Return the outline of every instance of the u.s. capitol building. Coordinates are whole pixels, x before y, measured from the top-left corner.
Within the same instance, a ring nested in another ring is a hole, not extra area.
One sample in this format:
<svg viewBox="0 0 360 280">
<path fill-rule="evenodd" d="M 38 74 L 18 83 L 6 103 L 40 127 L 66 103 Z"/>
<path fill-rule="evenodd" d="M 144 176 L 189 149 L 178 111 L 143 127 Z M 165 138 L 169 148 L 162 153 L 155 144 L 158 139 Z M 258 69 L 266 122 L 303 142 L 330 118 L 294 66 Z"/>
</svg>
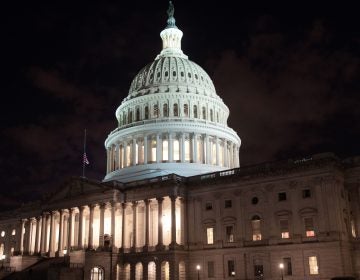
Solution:
<svg viewBox="0 0 360 280">
<path fill-rule="evenodd" d="M 16 210 L 0 213 L 0 279 L 150 279 L 294 279 L 331 279 L 337 276 L 360 277 L 360 252 L 358 236 L 360 232 L 360 156 L 341 160 L 331 153 L 314 155 L 307 158 L 240 167 L 239 152 L 241 141 L 236 132 L 227 125 L 229 110 L 217 93 L 209 76 L 200 66 L 188 59 L 181 49 L 182 31 L 176 28 L 172 5 L 169 6 L 167 26 L 160 34 L 163 44 L 160 54 L 140 71 L 132 81 L 128 95 L 116 110 L 117 128 L 110 133 L 105 141 L 107 156 L 107 171 L 103 182 L 84 178 L 69 178 L 57 192 L 45 201 L 30 203 Z"/>
</svg>

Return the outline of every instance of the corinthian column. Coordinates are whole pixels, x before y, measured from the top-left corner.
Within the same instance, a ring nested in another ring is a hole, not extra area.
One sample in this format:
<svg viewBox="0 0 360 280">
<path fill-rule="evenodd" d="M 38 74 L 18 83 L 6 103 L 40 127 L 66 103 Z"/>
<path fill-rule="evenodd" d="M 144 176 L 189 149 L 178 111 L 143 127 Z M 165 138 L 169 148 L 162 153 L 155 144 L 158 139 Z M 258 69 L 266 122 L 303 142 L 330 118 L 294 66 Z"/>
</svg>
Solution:
<svg viewBox="0 0 360 280">
<path fill-rule="evenodd" d="M 58 247 L 58 254 L 59 256 L 63 256 L 63 236 L 63 231 L 64 225 L 63 227 L 64 221 L 64 210 L 62 209 L 60 210 L 59 211 L 60 216 L 59 219 L 59 230 Z"/>
<path fill-rule="evenodd" d="M 145 244 L 143 248 L 143 251 L 147 252 L 148 251 L 149 243 L 149 214 L 150 200 L 146 199 L 144 200 L 145 204 Z"/>
<path fill-rule="evenodd" d="M 156 245 L 156 249 L 158 250 L 162 250 L 164 249 L 163 240 L 163 233 L 162 216 L 162 206 L 164 198 L 162 197 L 158 197 L 160 198 L 156 198 L 158 202 L 158 244 Z"/>
<path fill-rule="evenodd" d="M 170 247 L 173 249 L 175 249 L 177 244 L 176 241 L 176 203 L 176 196 L 170 196 L 171 202 L 171 242 Z"/>
<path fill-rule="evenodd" d="M 93 249 L 93 226 L 94 212 L 95 204 L 94 206 L 93 204 L 89 206 L 90 210 L 89 221 L 89 230 L 88 228 L 89 233 L 88 248 L 89 250 Z"/>
</svg>

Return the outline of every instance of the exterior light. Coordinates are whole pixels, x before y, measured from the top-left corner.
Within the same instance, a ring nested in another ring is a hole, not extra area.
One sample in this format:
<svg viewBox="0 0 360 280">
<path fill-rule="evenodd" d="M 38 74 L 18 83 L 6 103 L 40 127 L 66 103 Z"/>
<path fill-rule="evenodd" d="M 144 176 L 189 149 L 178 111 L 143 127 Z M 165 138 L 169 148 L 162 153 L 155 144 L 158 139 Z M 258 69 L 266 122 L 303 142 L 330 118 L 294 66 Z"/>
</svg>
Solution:
<svg viewBox="0 0 360 280">
<path fill-rule="evenodd" d="M 284 279 L 283 276 L 284 265 L 285 264 L 281 263 L 280 262 L 279 267 L 281 271 L 281 279 L 283 280 Z"/>
<path fill-rule="evenodd" d="M 64 249 L 63 252 L 64 255 L 68 254 L 67 253 L 67 249 Z"/>
<path fill-rule="evenodd" d="M 201 267 L 198 263 L 198 265 L 196 265 L 197 273 L 197 277 L 198 275 L 197 279 L 199 280 L 200 278 L 200 271 Z"/>
<path fill-rule="evenodd" d="M 282 263 L 280 263 L 279 266 L 280 269 L 284 269 L 284 264 Z"/>
</svg>

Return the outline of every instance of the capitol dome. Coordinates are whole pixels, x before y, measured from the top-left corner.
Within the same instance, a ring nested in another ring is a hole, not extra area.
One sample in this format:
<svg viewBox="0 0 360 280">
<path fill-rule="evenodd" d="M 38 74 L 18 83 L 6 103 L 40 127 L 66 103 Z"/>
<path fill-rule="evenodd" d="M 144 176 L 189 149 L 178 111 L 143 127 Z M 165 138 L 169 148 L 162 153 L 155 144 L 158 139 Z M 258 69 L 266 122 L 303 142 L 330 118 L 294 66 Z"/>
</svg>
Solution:
<svg viewBox="0 0 360 280">
<path fill-rule="evenodd" d="M 118 121 L 118 127 L 110 133 L 105 142 L 105 146 L 107 150 L 107 173 L 103 181 L 114 181 L 127 182 L 171 174 L 176 174 L 182 176 L 190 176 L 239 167 L 239 149 L 242 142 L 235 131 L 227 126 L 227 120 L 229 116 L 229 109 L 217 94 L 213 83 L 209 76 L 200 66 L 188 59 L 181 49 L 181 39 L 184 33 L 176 27 L 173 15 L 169 15 L 167 27 L 160 34 L 163 44 L 162 50 L 155 60 L 140 70 L 131 83 L 128 96 L 124 99 L 116 111 L 116 117 Z"/>
</svg>

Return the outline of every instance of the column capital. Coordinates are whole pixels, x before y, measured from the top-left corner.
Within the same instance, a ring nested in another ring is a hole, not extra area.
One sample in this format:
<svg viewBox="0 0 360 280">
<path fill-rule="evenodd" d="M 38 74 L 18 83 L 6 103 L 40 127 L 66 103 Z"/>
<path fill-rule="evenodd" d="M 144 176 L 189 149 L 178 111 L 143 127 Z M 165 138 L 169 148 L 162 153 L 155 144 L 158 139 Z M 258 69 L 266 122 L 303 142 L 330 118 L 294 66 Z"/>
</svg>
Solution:
<svg viewBox="0 0 360 280">
<path fill-rule="evenodd" d="M 88 205 L 88 206 L 91 211 L 95 210 L 93 209 L 98 205 L 95 203 L 91 204 Z"/>
<path fill-rule="evenodd" d="M 145 205 L 149 205 L 151 203 L 151 199 L 145 199 L 143 200 L 145 204 Z"/>
<path fill-rule="evenodd" d="M 171 200 L 172 201 L 176 201 L 176 200 L 178 196 L 176 195 L 169 195 L 169 197 Z"/>
<path fill-rule="evenodd" d="M 138 203 L 137 201 L 133 201 L 131 202 L 133 207 L 135 207 L 139 204 Z"/>
<path fill-rule="evenodd" d="M 155 199 L 159 202 L 157 203 L 162 203 L 164 199 L 164 197 L 158 197 Z"/>
<path fill-rule="evenodd" d="M 100 203 L 99 202 L 99 206 L 101 210 L 104 210 L 105 209 L 107 204 L 104 202 Z"/>
<path fill-rule="evenodd" d="M 78 207 L 79 209 L 79 211 L 84 211 L 87 206 L 85 205 L 80 206 Z"/>
</svg>

